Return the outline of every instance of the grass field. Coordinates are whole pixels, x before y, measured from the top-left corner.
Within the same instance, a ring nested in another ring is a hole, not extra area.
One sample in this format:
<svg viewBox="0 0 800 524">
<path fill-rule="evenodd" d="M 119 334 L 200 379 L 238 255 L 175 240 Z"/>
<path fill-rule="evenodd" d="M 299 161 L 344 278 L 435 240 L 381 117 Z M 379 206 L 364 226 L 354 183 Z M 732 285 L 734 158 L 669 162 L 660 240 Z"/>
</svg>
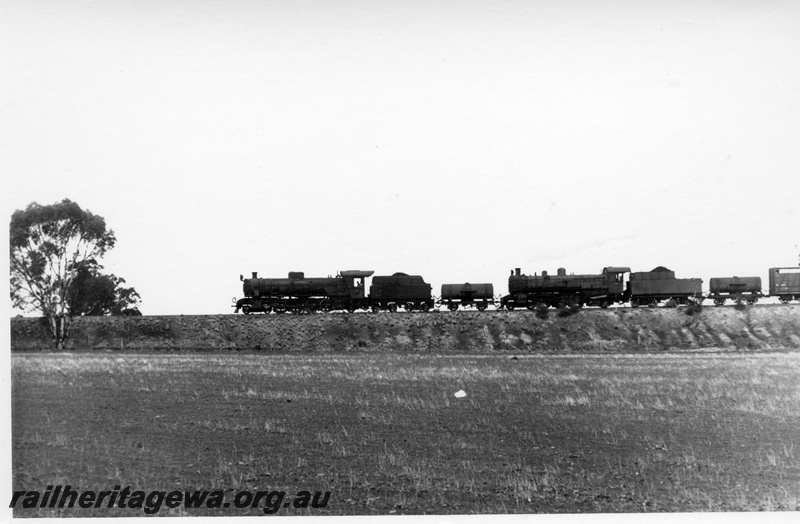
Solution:
<svg viewBox="0 0 800 524">
<path fill-rule="evenodd" d="M 691 353 L 563 356 L 346 354 L 75 354 L 12 354 L 13 490 L 44 490 L 46 485 L 68 484 L 81 489 L 107 490 L 117 485 L 143 490 L 237 490 L 331 491 L 327 508 L 280 508 L 279 515 L 732 511 L 799 510 L 800 502 L 800 353 Z M 116 508 L 80 509 L 17 508 L 14 516 L 142 516 L 141 510 Z M 178 508 L 160 514 L 264 515 L 261 509 Z M 453 397 L 462 388 L 467 397 Z"/>
</svg>

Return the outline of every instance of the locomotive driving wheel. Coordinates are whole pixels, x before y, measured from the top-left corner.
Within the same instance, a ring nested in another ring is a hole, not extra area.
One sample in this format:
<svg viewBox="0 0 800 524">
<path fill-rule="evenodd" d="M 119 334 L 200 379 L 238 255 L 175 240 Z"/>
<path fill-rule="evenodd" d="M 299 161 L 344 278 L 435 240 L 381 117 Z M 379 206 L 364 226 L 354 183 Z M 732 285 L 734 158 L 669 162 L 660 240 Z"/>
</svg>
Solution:
<svg viewBox="0 0 800 524">
<path fill-rule="evenodd" d="M 249 305 L 246 305 L 242 306 L 242 313 L 245 315 L 249 315 L 251 312 L 251 306 Z"/>
</svg>

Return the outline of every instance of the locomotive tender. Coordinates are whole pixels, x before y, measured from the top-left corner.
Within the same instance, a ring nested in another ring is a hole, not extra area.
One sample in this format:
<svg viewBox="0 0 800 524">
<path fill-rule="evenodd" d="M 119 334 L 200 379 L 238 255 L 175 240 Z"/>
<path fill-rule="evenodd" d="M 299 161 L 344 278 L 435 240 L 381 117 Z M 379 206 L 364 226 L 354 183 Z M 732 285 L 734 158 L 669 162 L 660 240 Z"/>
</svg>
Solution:
<svg viewBox="0 0 800 524">
<path fill-rule="evenodd" d="M 559 268 L 556 274 L 524 275 L 519 268 L 512 270 L 508 283 L 508 295 L 495 297 L 491 283 L 442 284 L 440 298 L 432 297 L 432 288 L 421 276 L 402 273 L 373 277 L 367 296 L 365 281 L 374 271 L 352 270 L 339 272 L 335 277 L 307 278 L 303 272 L 289 272 L 288 278 L 259 278 L 255 271 L 250 279 L 242 277 L 244 298 L 234 300 L 235 312 L 307 313 L 340 310 L 351 312 L 363 310 L 396 312 L 400 306 L 407 311 L 428 311 L 443 305 L 453 312 L 461 308 L 474 308 L 483 312 L 490 304 L 500 310 L 595 306 L 606 308 L 615 303 L 651 307 L 663 302 L 670 306 L 702 303 L 705 298 L 713 299 L 716 305 L 722 305 L 728 300 L 753 304 L 763 297 L 777 297 L 783 304 L 800 299 L 800 267 L 769 268 L 769 295 L 762 294 L 760 277 L 713 277 L 710 282 L 710 293 L 706 298 L 702 293 L 702 280 L 698 278 L 678 279 L 674 272 L 660 265 L 648 272 L 632 272 L 629 267 L 607 266 L 598 274 L 568 275 L 564 268 Z"/>
<path fill-rule="evenodd" d="M 423 280 L 422 276 L 410 276 L 404 273 L 395 273 L 390 276 L 374 276 L 370 291 L 370 307 L 375 312 L 382 310 L 397 311 L 397 307 L 401 305 L 408 311 L 418 310 L 427 311 L 434 307 L 434 301 L 431 296 L 431 286 Z"/>
<path fill-rule="evenodd" d="M 643 305 L 653 306 L 662 301 L 667 301 L 669 305 L 700 303 L 703 299 L 702 290 L 702 279 L 693 278 L 689 279 L 677 279 L 674 272 L 662 266 L 658 266 L 649 272 L 637 272 L 631 273 L 628 288 L 631 305 L 635 307 Z"/>
</svg>

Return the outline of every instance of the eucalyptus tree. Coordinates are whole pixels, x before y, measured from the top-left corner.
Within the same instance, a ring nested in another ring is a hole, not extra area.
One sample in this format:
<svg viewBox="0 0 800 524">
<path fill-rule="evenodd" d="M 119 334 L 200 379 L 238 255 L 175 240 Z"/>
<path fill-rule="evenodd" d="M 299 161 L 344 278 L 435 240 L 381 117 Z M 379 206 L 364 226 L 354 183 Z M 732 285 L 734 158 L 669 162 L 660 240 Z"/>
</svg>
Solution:
<svg viewBox="0 0 800 524">
<path fill-rule="evenodd" d="M 39 310 L 48 321 L 55 348 L 61 351 L 69 333 L 76 279 L 82 266 L 100 258 L 115 245 L 116 239 L 113 231 L 107 228 L 104 218 L 82 209 L 77 203 L 65 198 L 61 202 L 43 206 L 33 201 L 26 209 L 15 211 L 11 217 L 9 242 L 10 246 L 11 299 L 14 306 L 29 311 Z"/>
</svg>

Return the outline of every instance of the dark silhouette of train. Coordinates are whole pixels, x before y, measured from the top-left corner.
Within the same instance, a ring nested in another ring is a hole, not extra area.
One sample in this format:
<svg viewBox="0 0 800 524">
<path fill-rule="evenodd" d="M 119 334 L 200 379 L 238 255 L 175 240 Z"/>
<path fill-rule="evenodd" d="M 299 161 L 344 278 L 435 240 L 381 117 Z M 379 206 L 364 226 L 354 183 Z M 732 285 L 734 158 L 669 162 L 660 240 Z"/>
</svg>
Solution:
<svg viewBox="0 0 800 524">
<path fill-rule="evenodd" d="M 395 312 L 401 306 L 407 311 L 428 311 L 435 305 L 430 284 L 424 282 L 421 276 L 411 276 L 404 273 L 396 273 L 390 276 L 374 276 L 368 296 L 365 292 L 365 279 L 373 275 L 374 271 L 349 270 L 340 272 L 334 277 L 306 278 L 303 272 L 290 272 L 287 278 L 259 278 L 255 271 L 249 279 L 242 278 L 244 298 L 235 302 L 236 313 L 240 310 L 246 315 L 252 312 L 299 313 L 338 310 L 353 312 L 357 310 L 371 310 L 375 312 L 385 310 Z"/>
<path fill-rule="evenodd" d="M 648 272 L 632 272 L 629 267 L 608 266 L 599 274 L 569 274 L 561 267 L 554 276 L 545 271 L 540 275 L 524 275 L 519 268 L 512 270 L 508 283 L 508 295 L 496 297 L 491 283 L 442 284 L 440 297 L 432 296 L 432 288 L 421 276 L 396 273 L 386 276 L 374 276 L 366 294 L 366 278 L 371 277 L 375 271 L 349 270 L 340 272 L 334 277 L 307 278 L 303 272 L 290 272 L 287 278 L 259 278 L 255 271 L 250 279 L 242 277 L 244 298 L 234 300 L 235 312 L 292 313 L 300 314 L 338 310 L 352 312 L 359 310 L 396 312 L 400 307 L 406 311 L 428 311 L 443 306 L 452 311 L 471 308 L 483 311 L 492 306 L 499 310 L 563 308 L 579 308 L 585 306 L 609 307 L 614 304 L 629 304 L 633 307 L 665 305 L 670 306 L 701 304 L 706 298 L 713 300 L 716 306 L 728 302 L 754 304 L 761 298 L 774 297 L 785 303 L 800 299 L 800 267 L 769 268 L 769 292 L 763 293 L 760 277 L 715 277 L 710 279 L 710 293 L 703 295 L 701 278 L 676 278 L 675 273 L 661 265 Z"/>
</svg>

